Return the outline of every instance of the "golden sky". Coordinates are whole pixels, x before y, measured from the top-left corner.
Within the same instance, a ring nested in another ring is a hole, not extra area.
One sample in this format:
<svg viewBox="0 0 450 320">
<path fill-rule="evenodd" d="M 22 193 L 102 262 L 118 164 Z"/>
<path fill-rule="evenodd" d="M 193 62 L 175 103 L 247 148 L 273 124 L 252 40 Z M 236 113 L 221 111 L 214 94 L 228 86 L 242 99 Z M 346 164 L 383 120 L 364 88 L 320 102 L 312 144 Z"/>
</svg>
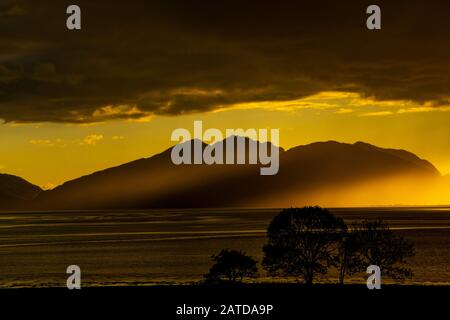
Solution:
<svg viewBox="0 0 450 320">
<path fill-rule="evenodd" d="M 200 120 L 204 121 L 204 128 L 218 128 L 224 131 L 228 128 L 280 128 L 280 144 L 285 148 L 317 141 L 334 140 L 351 143 L 362 141 L 385 147 L 406 149 L 430 161 L 444 174 L 450 173 L 450 111 L 446 108 L 426 108 L 417 106 L 410 102 L 375 101 L 362 98 L 356 93 L 326 92 L 298 100 L 281 102 L 271 101 L 258 103 L 238 104 L 232 107 L 211 112 L 176 116 L 159 116 L 138 120 L 119 120 L 85 124 L 57 124 L 53 123 L 7 124 L 0 126 L 0 149 L 9 151 L 1 154 L 1 171 L 18 175 L 46 188 L 50 188 L 63 182 L 92 172 L 158 153 L 173 145 L 169 138 L 174 128 L 185 128 L 193 130 L 193 120 Z"/>
</svg>

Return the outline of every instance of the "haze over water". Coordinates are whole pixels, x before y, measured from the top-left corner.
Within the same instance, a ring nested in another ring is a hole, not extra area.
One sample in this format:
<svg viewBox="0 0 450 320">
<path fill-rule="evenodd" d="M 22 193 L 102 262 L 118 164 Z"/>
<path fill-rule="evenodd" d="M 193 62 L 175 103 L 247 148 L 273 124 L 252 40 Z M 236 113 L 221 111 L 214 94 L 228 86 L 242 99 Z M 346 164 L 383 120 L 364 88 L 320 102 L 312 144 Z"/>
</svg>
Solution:
<svg viewBox="0 0 450 320">
<path fill-rule="evenodd" d="M 266 240 L 266 227 L 280 209 L 208 209 L 168 210 L 73 212 L 0 212 L 0 287 L 66 286 L 66 267 L 75 263 L 82 268 L 82 286 L 109 285 L 133 285 L 175 283 L 190 283 L 201 280 L 211 265 L 210 257 L 223 248 L 242 249 L 258 260 L 262 261 L 262 247 Z M 416 256 L 409 262 L 415 276 L 405 283 L 434 284 L 450 284 L 450 208 L 354 208 L 348 209 L 331 209 L 333 213 L 349 222 L 356 220 L 381 218 L 400 234 L 413 241 L 416 248 Z M 364 273 L 348 279 L 349 283 L 365 283 Z M 324 281 L 336 281 L 333 272 Z M 261 271 L 262 281 L 272 281 Z"/>
</svg>

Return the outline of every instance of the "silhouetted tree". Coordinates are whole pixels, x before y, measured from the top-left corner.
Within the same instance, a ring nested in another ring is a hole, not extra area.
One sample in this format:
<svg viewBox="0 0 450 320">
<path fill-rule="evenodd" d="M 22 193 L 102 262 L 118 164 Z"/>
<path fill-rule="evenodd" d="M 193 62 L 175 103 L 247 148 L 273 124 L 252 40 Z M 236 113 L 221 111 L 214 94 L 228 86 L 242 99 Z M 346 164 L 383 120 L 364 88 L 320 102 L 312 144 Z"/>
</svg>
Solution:
<svg viewBox="0 0 450 320">
<path fill-rule="evenodd" d="M 282 210 L 280 214 L 275 217 L 270 224 L 267 231 L 268 239 L 268 244 L 263 247 L 264 254 L 263 265 L 270 275 L 274 275 L 293 276 L 301 278 L 306 284 L 312 284 L 315 276 L 326 274 L 329 266 L 336 265 L 336 250 L 338 241 L 347 228 L 342 219 L 336 217 L 327 210 L 319 207 L 305 207 L 303 208 L 292 208 Z"/>
<path fill-rule="evenodd" d="M 252 257 L 246 255 L 245 252 L 234 250 L 222 249 L 218 255 L 213 255 L 212 259 L 215 263 L 204 277 L 206 282 L 215 282 L 226 281 L 234 283 L 242 282 L 245 277 L 254 278 L 258 276 L 257 263 Z"/>
<path fill-rule="evenodd" d="M 412 277 L 412 270 L 405 267 L 406 259 L 414 256 L 415 252 L 413 243 L 394 233 L 390 230 L 388 225 L 380 220 L 372 221 L 367 220 L 354 226 L 353 231 L 355 237 L 355 241 L 360 244 L 360 253 L 362 258 L 366 265 L 375 265 L 379 266 L 383 275 L 388 275 L 394 279 L 401 280 Z"/>
</svg>

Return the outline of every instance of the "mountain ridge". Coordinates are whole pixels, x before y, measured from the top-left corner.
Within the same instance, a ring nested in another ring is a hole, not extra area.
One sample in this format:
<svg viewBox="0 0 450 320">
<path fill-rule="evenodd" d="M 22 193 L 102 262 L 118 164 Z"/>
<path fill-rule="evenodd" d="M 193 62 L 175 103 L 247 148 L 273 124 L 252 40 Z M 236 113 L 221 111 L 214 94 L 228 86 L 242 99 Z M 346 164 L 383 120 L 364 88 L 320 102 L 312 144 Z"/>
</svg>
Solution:
<svg viewBox="0 0 450 320">
<path fill-rule="evenodd" d="M 43 210 L 72 209 L 140 209 L 155 208 L 259 206 L 278 206 L 312 204 L 330 205 L 343 203 L 357 194 L 359 189 L 365 190 L 370 183 L 382 183 L 360 195 L 360 201 L 380 201 L 384 198 L 390 198 L 391 194 L 382 194 L 383 190 L 391 190 L 387 185 L 396 179 L 404 180 L 402 188 L 393 188 L 392 195 L 395 199 L 396 189 L 421 193 L 417 186 L 436 182 L 442 177 L 438 170 L 430 163 L 405 150 L 382 148 L 359 141 L 353 144 L 329 140 L 298 146 L 285 150 L 279 146 L 280 172 L 273 176 L 261 176 L 259 172 L 261 165 L 217 165 L 174 165 L 171 160 L 171 152 L 176 145 L 147 158 L 143 158 L 102 170 L 68 181 L 54 189 L 40 192 L 32 202 L 27 201 L 22 208 Z M 251 139 L 243 137 L 232 137 L 236 141 L 240 138 L 248 144 Z M 258 148 L 263 143 L 256 141 Z M 202 143 L 202 150 L 208 145 Z M 183 143 L 195 143 L 191 140 Z"/>
</svg>

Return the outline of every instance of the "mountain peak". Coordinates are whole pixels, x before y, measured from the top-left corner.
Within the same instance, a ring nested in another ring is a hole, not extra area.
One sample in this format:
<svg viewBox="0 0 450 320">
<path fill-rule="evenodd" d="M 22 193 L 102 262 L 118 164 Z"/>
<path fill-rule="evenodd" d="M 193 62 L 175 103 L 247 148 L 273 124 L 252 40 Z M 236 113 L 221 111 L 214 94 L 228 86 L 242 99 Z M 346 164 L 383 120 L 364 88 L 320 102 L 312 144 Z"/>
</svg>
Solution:
<svg viewBox="0 0 450 320">
<path fill-rule="evenodd" d="M 7 208 L 19 202 L 24 201 L 28 201 L 36 197 L 43 190 L 37 186 L 30 183 L 24 179 L 20 177 L 14 175 L 4 174 L 0 174 L 0 208 Z"/>
</svg>

